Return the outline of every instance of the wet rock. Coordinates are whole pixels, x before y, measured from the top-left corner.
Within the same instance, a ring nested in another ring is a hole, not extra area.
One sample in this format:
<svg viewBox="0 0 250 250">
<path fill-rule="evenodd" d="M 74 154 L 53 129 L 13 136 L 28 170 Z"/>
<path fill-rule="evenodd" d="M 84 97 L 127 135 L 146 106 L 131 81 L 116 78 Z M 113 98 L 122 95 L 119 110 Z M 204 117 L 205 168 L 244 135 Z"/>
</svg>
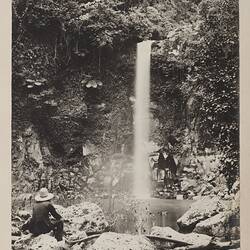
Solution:
<svg viewBox="0 0 250 250">
<path fill-rule="evenodd" d="M 110 232 L 108 233 L 104 233 L 97 239 L 93 245 L 88 248 L 88 250 L 115 250 L 119 249 L 126 250 L 154 250 L 155 248 L 153 244 L 145 237 L 144 236 L 125 234 L 121 234 Z"/>
<path fill-rule="evenodd" d="M 170 238 L 177 241 L 184 242 L 191 245 L 200 246 L 204 246 L 209 245 L 212 239 L 213 238 L 204 234 L 191 233 L 187 234 L 183 234 L 176 231 L 169 227 L 160 227 L 156 226 L 151 229 L 151 235 L 157 236 Z"/>
<path fill-rule="evenodd" d="M 181 232 L 192 232 L 192 231 L 197 223 L 201 221 L 211 217 L 217 214 L 225 208 L 224 204 L 220 201 L 220 199 L 216 197 L 212 198 L 208 197 L 204 197 L 192 204 L 190 208 L 182 217 L 177 220 L 177 223 L 179 227 Z"/>
<path fill-rule="evenodd" d="M 104 214 L 101 208 L 97 205 L 93 203 L 87 202 L 82 203 L 77 205 L 73 205 L 66 208 L 57 205 L 55 206 L 59 214 L 63 217 L 65 224 L 65 231 L 73 232 L 82 231 L 89 233 L 91 232 L 98 233 L 102 232 L 107 228 L 108 224 L 104 216 Z"/>
</svg>

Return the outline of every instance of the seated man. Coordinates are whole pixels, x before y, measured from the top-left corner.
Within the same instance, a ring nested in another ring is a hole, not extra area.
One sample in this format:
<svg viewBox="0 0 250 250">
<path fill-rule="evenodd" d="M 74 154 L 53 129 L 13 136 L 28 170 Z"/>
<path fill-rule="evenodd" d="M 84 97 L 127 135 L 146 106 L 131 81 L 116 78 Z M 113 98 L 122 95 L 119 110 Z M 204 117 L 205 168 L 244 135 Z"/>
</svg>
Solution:
<svg viewBox="0 0 250 250">
<path fill-rule="evenodd" d="M 47 188 L 42 188 L 39 192 L 35 197 L 35 201 L 36 201 L 33 207 L 33 213 L 31 219 L 26 223 L 22 226 L 22 230 L 28 230 L 35 236 L 48 233 L 52 230 L 53 230 L 55 238 L 59 241 L 63 240 L 62 239 L 63 233 L 63 223 L 62 218 L 56 211 L 54 207 L 51 203 L 50 201 L 54 196 L 53 194 L 48 192 Z M 57 220 L 54 222 L 52 222 L 49 217 L 49 215 L 51 215 Z"/>
</svg>

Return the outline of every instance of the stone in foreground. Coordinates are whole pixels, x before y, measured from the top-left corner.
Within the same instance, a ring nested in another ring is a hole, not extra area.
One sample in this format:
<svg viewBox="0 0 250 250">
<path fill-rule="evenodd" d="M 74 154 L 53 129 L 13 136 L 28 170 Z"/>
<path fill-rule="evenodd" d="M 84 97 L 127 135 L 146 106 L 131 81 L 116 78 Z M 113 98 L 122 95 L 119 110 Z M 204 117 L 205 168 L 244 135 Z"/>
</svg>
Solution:
<svg viewBox="0 0 250 250">
<path fill-rule="evenodd" d="M 224 237 L 230 239 L 239 239 L 240 237 L 239 224 L 239 214 L 236 212 L 229 211 L 225 211 L 218 214 L 212 217 L 198 223 L 195 228 L 193 232 L 199 233 L 208 234 L 207 235 L 219 237 Z"/>
<path fill-rule="evenodd" d="M 95 233 L 99 233 L 104 232 L 108 225 L 108 223 L 105 218 L 102 209 L 97 205 L 93 203 L 88 202 L 84 202 L 82 203 L 77 205 L 73 205 L 66 208 L 65 208 L 61 206 L 55 206 L 59 214 L 63 217 L 65 224 L 65 231 L 69 231 L 72 236 L 73 241 L 73 234 L 77 233 L 78 235 L 78 231 L 83 231 L 88 233 L 90 232 Z M 77 238 L 74 239 L 75 241 Z"/>
<path fill-rule="evenodd" d="M 57 242 L 57 240 L 53 237 L 48 234 L 43 234 L 36 237 L 31 240 L 27 249 L 30 250 L 62 250 L 66 249 L 64 241 Z"/>
<path fill-rule="evenodd" d="M 199 200 L 191 205 L 190 209 L 180 218 L 176 221 L 180 229 L 180 231 L 185 232 L 192 232 L 196 224 L 203 220 L 207 219 L 217 214 L 224 209 L 224 205 L 220 200 L 220 199 L 216 197 L 212 198 L 208 197 L 204 197 Z"/>
<path fill-rule="evenodd" d="M 170 238 L 177 241 L 184 242 L 190 245 L 193 245 L 197 247 L 202 246 L 200 247 L 208 246 L 210 243 L 212 239 L 212 237 L 202 234 L 193 233 L 185 234 L 180 233 L 176 231 L 169 227 L 160 227 L 156 226 L 151 229 L 151 235 L 162 237 Z"/>
<path fill-rule="evenodd" d="M 155 248 L 152 244 L 147 238 L 143 236 L 126 234 L 121 234 L 110 232 L 108 233 L 104 233 L 97 239 L 93 245 L 88 248 L 88 250 L 115 250 L 119 249 L 124 250 L 155 250 Z"/>
</svg>

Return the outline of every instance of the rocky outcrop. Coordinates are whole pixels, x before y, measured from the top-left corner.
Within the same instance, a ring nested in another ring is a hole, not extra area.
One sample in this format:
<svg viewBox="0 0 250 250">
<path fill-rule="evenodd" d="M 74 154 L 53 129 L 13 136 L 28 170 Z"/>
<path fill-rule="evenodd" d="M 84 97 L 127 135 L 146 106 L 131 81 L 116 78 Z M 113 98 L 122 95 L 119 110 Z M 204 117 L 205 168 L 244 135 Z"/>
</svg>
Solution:
<svg viewBox="0 0 250 250">
<path fill-rule="evenodd" d="M 105 218 L 102 209 L 97 205 L 93 203 L 88 202 L 84 202 L 77 205 L 73 205 L 66 208 L 57 205 L 55 206 L 59 214 L 63 217 L 65 224 L 65 230 L 68 236 L 72 240 L 76 240 L 76 239 L 84 237 L 80 232 L 93 233 L 99 233 L 105 231 L 108 225 L 108 223 Z"/>
<path fill-rule="evenodd" d="M 237 248 L 240 243 L 240 227 L 239 229 L 240 222 L 239 195 L 239 191 L 230 195 L 230 200 L 224 201 L 218 197 L 212 197 L 214 198 L 206 197 L 200 197 L 200 200 L 192 204 L 190 208 L 177 222 L 179 226 L 181 231 L 190 232 L 196 233 L 204 235 L 209 236 L 213 239 L 208 246 L 212 249 L 228 249 Z M 199 248 L 189 248 L 192 249 L 202 249 L 205 247 L 203 246 Z"/>
<path fill-rule="evenodd" d="M 208 234 L 206 235 L 214 236 L 223 237 L 221 236 L 225 235 L 225 229 L 226 231 L 225 225 L 227 221 L 227 218 L 226 213 L 223 212 L 216 215 L 203 221 L 199 222 L 196 226 L 194 230 L 194 232 Z"/>
<path fill-rule="evenodd" d="M 201 221 L 211 217 L 217 214 L 225 209 L 225 205 L 221 202 L 219 198 L 215 197 L 214 198 L 206 197 L 202 197 L 201 199 L 192 204 L 190 208 L 182 217 L 177 220 L 177 223 L 180 229 L 180 231 L 185 232 L 190 232 L 193 230 L 197 223 Z"/>
<path fill-rule="evenodd" d="M 240 231 L 239 226 L 240 222 L 239 213 L 239 205 L 238 207 L 235 200 L 234 202 L 230 203 L 228 209 L 200 222 L 196 224 L 194 231 L 194 232 L 207 234 L 208 235 L 223 238 L 230 240 L 236 240 L 240 238 Z"/>
<path fill-rule="evenodd" d="M 181 192 L 185 198 L 189 199 L 193 199 L 197 196 L 216 196 L 225 199 L 230 199 L 230 195 L 228 193 L 228 189 L 225 176 L 219 173 L 220 155 L 216 154 L 216 153 L 208 155 L 205 153 L 202 155 L 193 155 L 188 157 L 182 162 L 183 166 L 181 173 L 180 183 L 181 185 Z"/>
<path fill-rule="evenodd" d="M 88 250 L 115 250 L 119 249 L 126 250 L 154 250 L 155 248 L 153 244 L 145 237 L 144 236 L 125 234 L 121 234 L 110 232 L 109 233 L 105 233 L 100 236 L 95 242 L 93 245 L 88 248 Z"/>
<path fill-rule="evenodd" d="M 42 155 L 40 142 L 39 137 L 32 125 L 29 125 L 23 132 L 19 134 L 18 138 L 13 141 L 13 151 L 12 156 L 13 154 L 12 175 L 12 185 L 13 183 L 12 192 L 18 193 L 13 196 L 17 197 L 21 193 L 32 193 L 37 188 L 36 185 L 35 180 L 40 180 L 36 174 L 39 170 L 44 168 L 43 159 Z"/>
<path fill-rule="evenodd" d="M 15 141 L 15 146 L 13 154 L 13 167 L 14 171 L 17 168 L 21 167 L 22 164 L 25 158 L 26 157 L 27 157 L 34 160 L 37 164 L 37 166 L 43 166 L 43 162 L 40 144 L 39 138 L 32 125 L 29 125 L 24 131 Z"/>
<path fill-rule="evenodd" d="M 15 207 L 25 207 L 31 201 L 33 193 L 40 189 L 42 187 L 47 187 L 49 191 L 54 192 L 56 201 L 65 201 L 80 200 L 86 197 L 90 190 L 94 191 L 102 184 L 97 180 L 96 176 L 101 167 L 97 161 L 98 157 L 88 157 L 79 144 L 78 147 L 70 145 L 65 146 L 64 161 L 54 153 L 53 146 L 39 133 L 39 129 L 35 126 L 29 123 L 24 129 L 18 132 L 13 140 L 13 145 L 12 154 L 13 158 L 12 171 L 12 191 L 13 203 Z M 82 143 L 85 145 L 85 152 L 87 147 L 89 153 L 93 154 L 93 145 L 89 143 L 84 143 L 84 139 Z"/>
</svg>

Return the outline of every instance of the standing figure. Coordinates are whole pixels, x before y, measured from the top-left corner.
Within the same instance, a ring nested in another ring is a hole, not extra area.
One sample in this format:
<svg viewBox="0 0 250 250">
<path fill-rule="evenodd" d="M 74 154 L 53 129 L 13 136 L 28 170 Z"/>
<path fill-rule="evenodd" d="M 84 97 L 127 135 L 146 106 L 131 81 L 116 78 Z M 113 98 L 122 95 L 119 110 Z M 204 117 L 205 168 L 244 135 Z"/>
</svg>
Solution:
<svg viewBox="0 0 250 250">
<path fill-rule="evenodd" d="M 166 164 L 165 158 L 162 152 L 159 153 L 158 164 L 158 169 L 159 171 L 157 175 L 158 175 L 158 181 L 159 179 L 159 174 L 160 176 L 160 180 L 165 178 Z"/>
<path fill-rule="evenodd" d="M 52 204 L 51 201 L 54 196 L 53 194 L 48 192 L 49 191 L 45 188 L 41 188 L 39 192 L 35 197 L 35 203 L 33 206 L 33 211 L 31 219 L 22 226 L 22 230 L 28 230 L 35 236 L 48 233 L 53 230 L 54 234 L 54 235 L 58 242 L 62 240 L 63 232 L 63 222 L 62 218 L 56 211 L 56 210 Z M 49 217 L 49 215 L 52 215 L 56 220 L 52 222 Z"/>
<path fill-rule="evenodd" d="M 177 167 L 176 163 L 172 154 L 170 153 L 169 153 L 166 159 L 166 163 L 167 167 L 168 168 L 170 172 L 171 178 L 174 181 L 176 179 Z"/>
</svg>

